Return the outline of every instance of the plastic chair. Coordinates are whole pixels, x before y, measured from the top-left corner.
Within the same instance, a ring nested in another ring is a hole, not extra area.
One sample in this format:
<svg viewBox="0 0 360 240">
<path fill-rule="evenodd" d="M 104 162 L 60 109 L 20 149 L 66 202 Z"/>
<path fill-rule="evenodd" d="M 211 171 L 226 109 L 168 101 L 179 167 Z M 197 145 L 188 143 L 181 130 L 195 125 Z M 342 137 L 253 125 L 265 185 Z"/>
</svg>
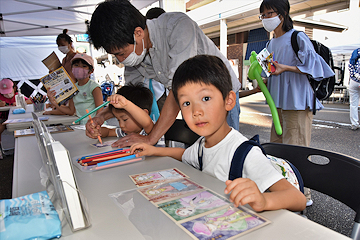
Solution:
<svg viewBox="0 0 360 240">
<path fill-rule="evenodd" d="M 168 141 L 174 141 L 183 143 L 187 145 L 192 145 L 200 136 L 195 133 L 187 126 L 185 121 L 182 119 L 176 119 L 174 123 L 165 134 L 165 142 L 168 143 Z M 168 146 L 171 144 L 165 144 Z"/>
<path fill-rule="evenodd" d="M 352 239 L 360 240 L 360 188 L 358 185 L 360 182 L 360 161 L 352 157 L 329 151 L 300 146 L 275 143 L 264 143 L 263 146 L 267 154 L 286 159 L 295 165 L 300 172 L 304 181 L 305 186 L 325 194 L 334 198 L 345 204 L 356 212 L 355 221 L 352 231 L 351 236 Z M 318 158 L 318 156 L 325 157 L 327 162 L 321 165 L 313 162 L 313 160 Z M 312 161 L 310 161 L 308 156 L 311 156 Z"/>
</svg>

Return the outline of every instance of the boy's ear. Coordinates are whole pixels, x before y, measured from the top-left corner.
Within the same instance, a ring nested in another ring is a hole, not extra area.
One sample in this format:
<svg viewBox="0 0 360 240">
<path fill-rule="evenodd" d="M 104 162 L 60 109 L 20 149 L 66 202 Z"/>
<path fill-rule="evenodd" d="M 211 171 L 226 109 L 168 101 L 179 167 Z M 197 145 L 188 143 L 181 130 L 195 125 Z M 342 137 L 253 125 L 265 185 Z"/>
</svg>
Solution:
<svg viewBox="0 0 360 240">
<path fill-rule="evenodd" d="M 228 95 L 225 100 L 225 110 L 228 111 L 232 110 L 236 104 L 236 101 L 239 99 L 236 99 L 236 95 L 234 91 L 230 91 Z"/>
</svg>

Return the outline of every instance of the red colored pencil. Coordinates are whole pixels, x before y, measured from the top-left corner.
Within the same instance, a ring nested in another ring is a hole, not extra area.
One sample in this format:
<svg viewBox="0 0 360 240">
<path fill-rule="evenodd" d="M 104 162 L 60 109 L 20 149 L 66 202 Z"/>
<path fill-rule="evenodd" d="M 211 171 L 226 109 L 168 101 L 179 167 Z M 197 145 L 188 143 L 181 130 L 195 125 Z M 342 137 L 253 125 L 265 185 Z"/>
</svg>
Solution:
<svg viewBox="0 0 360 240">
<path fill-rule="evenodd" d="M 131 155 L 130 153 L 127 153 L 121 156 L 113 156 L 112 158 L 106 159 L 96 160 L 88 162 L 83 163 L 79 163 L 83 166 L 87 166 L 96 165 L 98 163 L 111 160 L 114 159 L 123 157 Z"/>
<path fill-rule="evenodd" d="M 98 156 L 103 155 L 105 155 L 113 153 L 118 153 L 126 151 L 129 151 L 129 148 L 125 149 L 124 148 L 120 148 L 120 149 L 113 150 L 105 152 L 99 153 L 94 154 L 81 157 L 76 160 L 78 161 L 83 160 L 89 158 Z"/>
<path fill-rule="evenodd" d="M 79 163 L 83 163 L 96 162 L 104 160 L 108 160 L 122 157 L 127 156 L 132 154 L 129 153 L 125 153 L 121 154 L 113 155 L 102 157 L 101 157 L 94 159 L 89 159 L 88 161 L 88 159 L 80 161 Z"/>
<path fill-rule="evenodd" d="M 86 162 L 88 162 L 94 160 L 103 158 L 104 157 L 112 156 L 116 156 L 124 154 L 130 152 L 128 151 L 120 151 L 120 152 L 105 154 L 92 157 L 91 157 L 84 159 L 78 161 L 83 163 Z"/>
</svg>

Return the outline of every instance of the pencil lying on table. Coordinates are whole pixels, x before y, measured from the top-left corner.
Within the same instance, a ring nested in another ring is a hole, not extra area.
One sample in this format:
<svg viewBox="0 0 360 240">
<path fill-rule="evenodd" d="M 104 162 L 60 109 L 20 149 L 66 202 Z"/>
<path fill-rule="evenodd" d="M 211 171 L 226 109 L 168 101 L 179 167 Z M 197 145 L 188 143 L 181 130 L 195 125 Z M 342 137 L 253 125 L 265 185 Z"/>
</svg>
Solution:
<svg viewBox="0 0 360 240">
<path fill-rule="evenodd" d="M 93 154 L 92 155 L 88 155 L 78 158 L 77 161 L 78 161 L 88 158 L 97 156 L 104 155 L 117 152 L 126 151 L 130 149 L 128 148 L 121 148 L 117 149 L 105 152 Z"/>
<path fill-rule="evenodd" d="M 104 157 L 115 156 L 113 157 L 124 155 L 122 154 L 129 153 L 129 151 L 122 150 L 124 151 L 114 152 L 116 153 L 103 154 L 95 156 L 82 159 L 78 160 L 78 162 L 86 162 L 94 160 L 103 158 Z"/>
<path fill-rule="evenodd" d="M 114 163 L 116 163 L 129 160 L 137 157 L 136 156 L 135 154 L 131 155 L 128 156 L 115 159 L 102 162 L 98 163 L 97 162 L 97 166 L 102 166 Z"/>
<path fill-rule="evenodd" d="M 90 114 L 89 113 L 89 111 L 90 110 L 86 109 L 87 114 L 89 114 L 89 115 L 88 116 L 92 124 L 93 124 L 93 121 Z M 102 140 L 100 136 L 98 135 L 97 137 L 100 143 L 102 144 Z"/>
<path fill-rule="evenodd" d="M 124 153 L 122 154 L 110 155 L 98 157 L 99 158 L 94 158 L 86 159 L 79 161 L 79 163 L 83 163 L 94 162 L 98 161 L 109 160 L 122 157 L 128 156 L 131 154 L 129 153 Z"/>
</svg>

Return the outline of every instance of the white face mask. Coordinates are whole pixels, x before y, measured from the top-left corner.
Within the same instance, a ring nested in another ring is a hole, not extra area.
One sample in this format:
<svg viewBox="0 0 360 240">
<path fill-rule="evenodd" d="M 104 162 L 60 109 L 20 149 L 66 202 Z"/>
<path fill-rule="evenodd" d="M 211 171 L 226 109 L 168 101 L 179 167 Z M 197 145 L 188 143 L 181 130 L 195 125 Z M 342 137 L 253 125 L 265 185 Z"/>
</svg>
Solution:
<svg viewBox="0 0 360 240">
<path fill-rule="evenodd" d="M 140 56 L 135 53 L 136 44 L 135 37 L 134 35 L 134 41 L 135 41 L 134 45 L 134 49 L 125 60 L 120 63 L 124 64 L 126 66 L 135 66 L 141 63 L 143 60 L 146 54 L 146 48 L 144 46 L 144 41 L 142 38 L 143 47 L 143 51 Z"/>
<path fill-rule="evenodd" d="M 270 18 L 266 18 L 262 19 L 262 23 L 266 31 L 271 32 L 275 30 L 279 25 L 281 22 L 280 18 L 278 17 L 280 16 L 275 16 L 277 17 Z"/>
<path fill-rule="evenodd" d="M 59 51 L 60 51 L 64 54 L 66 54 L 70 51 L 68 47 L 66 46 L 60 46 L 58 47 Z"/>
<path fill-rule="evenodd" d="M 8 94 L 4 94 L 4 97 L 9 98 L 9 99 L 13 98 L 14 94 L 15 96 L 14 92 L 14 91 Z"/>
</svg>

